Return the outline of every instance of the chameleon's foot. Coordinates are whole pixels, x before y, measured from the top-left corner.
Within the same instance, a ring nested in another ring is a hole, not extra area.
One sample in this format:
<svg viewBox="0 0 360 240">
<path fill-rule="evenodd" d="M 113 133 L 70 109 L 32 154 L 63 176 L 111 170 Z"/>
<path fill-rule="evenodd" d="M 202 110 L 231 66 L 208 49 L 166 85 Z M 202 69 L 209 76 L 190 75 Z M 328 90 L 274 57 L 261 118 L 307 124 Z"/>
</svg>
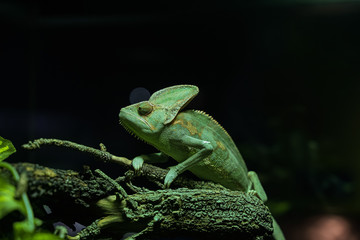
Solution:
<svg viewBox="0 0 360 240">
<path fill-rule="evenodd" d="M 142 165 L 143 167 L 144 160 L 140 157 L 135 157 L 132 161 L 132 165 L 134 169 L 136 175 L 139 175 L 141 171 Z"/>
<path fill-rule="evenodd" d="M 178 170 L 177 172 L 176 166 L 172 166 L 174 167 L 170 167 L 170 169 L 165 178 L 164 182 L 164 186 L 165 188 L 169 188 L 171 184 L 175 179 L 178 175 Z"/>
</svg>

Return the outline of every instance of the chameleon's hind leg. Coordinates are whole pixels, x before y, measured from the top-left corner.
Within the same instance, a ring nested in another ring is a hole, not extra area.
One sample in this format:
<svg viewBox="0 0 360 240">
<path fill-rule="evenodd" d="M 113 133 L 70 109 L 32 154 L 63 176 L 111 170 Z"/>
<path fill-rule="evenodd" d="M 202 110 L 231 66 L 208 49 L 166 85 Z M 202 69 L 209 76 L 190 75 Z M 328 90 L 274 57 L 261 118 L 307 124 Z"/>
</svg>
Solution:
<svg viewBox="0 0 360 240">
<path fill-rule="evenodd" d="M 264 202 L 266 202 L 268 198 L 267 197 L 265 190 L 264 190 L 262 185 L 259 179 L 257 173 L 253 171 L 249 171 L 248 174 L 248 178 L 250 179 L 250 183 L 248 188 L 248 192 L 255 191 L 255 194 Z"/>
<path fill-rule="evenodd" d="M 264 202 L 268 201 L 267 200 L 267 196 L 265 190 L 264 190 L 260 181 L 257 174 L 255 172 L 251 171 L 249 171 L 248 174 L 250 181 L 248 192 L 254 191 L 257 196 Z M 272 217 L 273 223 L 273 233 L 272 235 L 274 240 L 285 240 L 285 238 L 282 231 L 280 227 L 274 218 L 275 217 Z"/>
</svg>

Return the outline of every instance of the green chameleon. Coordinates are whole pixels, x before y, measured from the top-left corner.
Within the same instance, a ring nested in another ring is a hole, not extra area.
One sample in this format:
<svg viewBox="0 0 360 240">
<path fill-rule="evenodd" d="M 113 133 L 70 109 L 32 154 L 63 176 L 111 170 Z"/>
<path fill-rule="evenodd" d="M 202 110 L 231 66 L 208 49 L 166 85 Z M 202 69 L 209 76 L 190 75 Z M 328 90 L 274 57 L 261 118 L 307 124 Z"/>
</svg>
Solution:
<svg viewBox="0 0 360 240">
<path fill-rule="evenodd" d="M 160 90 L 154 93 L 148 101 L 141 102 L 122 108 L 119 115 L 120 122 L 129 132 L 158 149 L 161 152 L 148 155 L 141 155 L 133 159 L 132 164 L 136 172 L 140 170 L 144 161 L 151 162 L 156 162 L 167 161 L 168 155 L 180 163 L 171 167 L 164 180 L 164 184 L 167 189 L 177 176 L 186 170 L 190 171 L 201 179 L 209 180 L 220 184 L 232 190 L 237 190 L 247 192 L 252 192 L 258 196 L 264 203 L 267 199 L 267 196 L 256 173 L 248 170 L 246 165 L 238 149 L 230 136 L 218 122 L 204 112 L 196 110 L 191 110 L 181 111 L 199 92 L 198 86 L 190 85 L 177 85 Z M 280 228 L 274 219 L 273 221 L 274 229 L 273 236 L 275 240 L 281 240 L 285 239 Z"/>
</svg>

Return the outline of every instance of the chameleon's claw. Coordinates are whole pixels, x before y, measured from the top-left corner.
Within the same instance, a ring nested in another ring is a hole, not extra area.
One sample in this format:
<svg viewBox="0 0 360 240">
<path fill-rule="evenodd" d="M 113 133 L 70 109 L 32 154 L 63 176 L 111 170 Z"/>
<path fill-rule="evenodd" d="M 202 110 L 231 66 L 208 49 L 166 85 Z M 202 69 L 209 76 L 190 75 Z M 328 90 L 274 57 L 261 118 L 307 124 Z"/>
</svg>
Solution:
<svg viewBox="0 0 360 240">
<path fill-rule="evenodd" d="M 249 190 L 246 192 L 250 195 L 252 195 L 258 197 L 260 199 L 262 199 L 258 196 L 260 195 L 254 190 Z"/>
<path fill-rule="evenodd" d="M 136 175 L 139 175 L 141 171 L 142 165 L 143 167 L 144 160 L 140 157 L 135 157 L 132 161 L 132 165 L 134 169 Z"/>
<path fill-rule="evenodd" d="M 164 182 L 164 186 L 165 188 L 169 188 L 171 183 L 173 182 L 178 175 L 175 165 L 174 167 L 170 167 L 170 169 L 165 178 Z"/>
</svg>

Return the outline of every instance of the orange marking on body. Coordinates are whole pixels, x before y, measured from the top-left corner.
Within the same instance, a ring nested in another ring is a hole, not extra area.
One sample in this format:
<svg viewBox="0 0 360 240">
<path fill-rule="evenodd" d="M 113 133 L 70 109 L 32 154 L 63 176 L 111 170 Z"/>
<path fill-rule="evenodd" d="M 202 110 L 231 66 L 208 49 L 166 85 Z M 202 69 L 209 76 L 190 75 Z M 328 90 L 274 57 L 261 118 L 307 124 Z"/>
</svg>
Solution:
<svg viewBox="0 0 360 240">
<path fill-rule="evenodd" d="M 226 150 L 226 148 L 223 144 L 222 142 L 218 141 L 216 141 L 217 146 L 221 149 L 224 150 Z"/>
<path fill-rule="evenodd" d="M 195 135 L 196 134 L 200 136 L 202 134 L 200 133 L 199 133 L 195 126 L 190 123 L 189 121 L 185 121 L 184 119 L 177 119 L 172 123 L 175 124 L 179 124 L 183 127 L 187 129 L 190 133 L 191 135 Z"/>
</svg>

